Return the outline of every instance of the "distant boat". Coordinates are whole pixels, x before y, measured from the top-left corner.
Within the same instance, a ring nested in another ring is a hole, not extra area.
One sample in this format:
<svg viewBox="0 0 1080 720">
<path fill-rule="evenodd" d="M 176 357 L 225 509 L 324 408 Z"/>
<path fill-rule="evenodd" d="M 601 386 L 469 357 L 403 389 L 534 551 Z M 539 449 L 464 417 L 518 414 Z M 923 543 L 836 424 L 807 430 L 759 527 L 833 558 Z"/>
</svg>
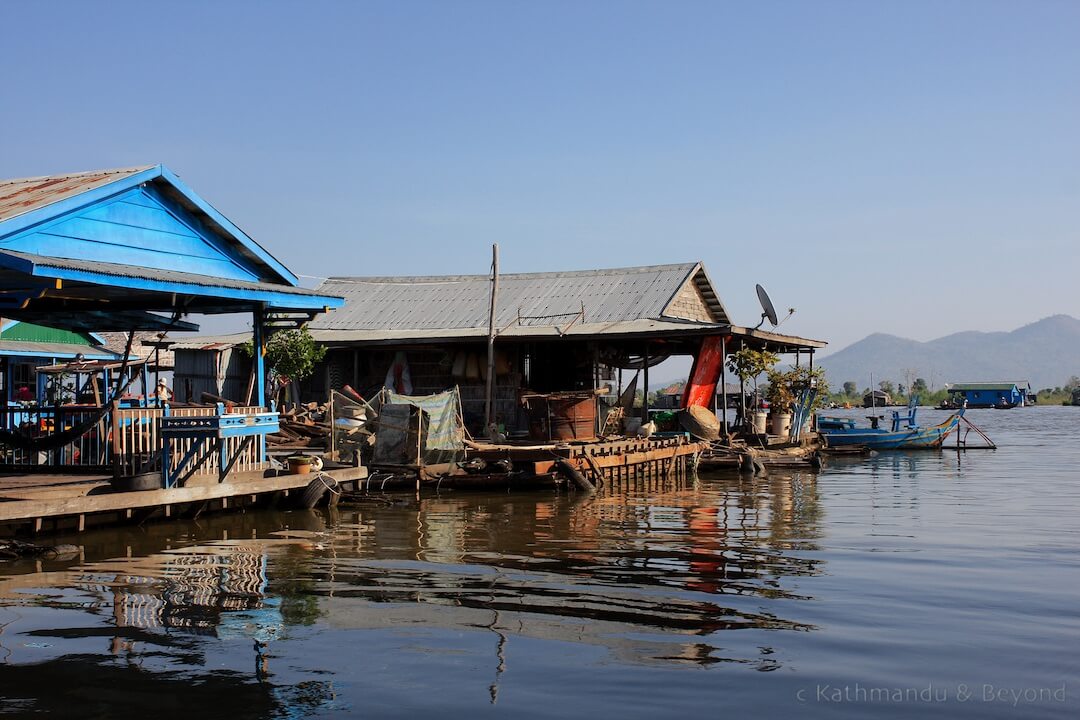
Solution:
<svg viewBox="0 0 1080 720">
<path fill-rule="evenodd" d="M 915 421 L 917 402 L 913 397 L 906 417 L 902 417 L 899 411 L 892 411 L 891 429 L 885 429 L 878 425 L 884 416 L 870 416 L 871 428 L 856 427 L 854 420 L 849 418 L 818 416 L 817 420 L 818 430 L 829 447 L 845 447 L 860 446 L 875 450 L 908 449 L 938 449 L 950 433 L 957 428 L 964 409 L 959 410 L 937 426 L 919 427 Z"/>
<path fill-rule="evenodd" d="M 893 405 L 893 400 L 889 393 L 882 390 L 875 390 L 865 394 L 863 398 L 863 408 L 882 407 Z"/>
</svg>

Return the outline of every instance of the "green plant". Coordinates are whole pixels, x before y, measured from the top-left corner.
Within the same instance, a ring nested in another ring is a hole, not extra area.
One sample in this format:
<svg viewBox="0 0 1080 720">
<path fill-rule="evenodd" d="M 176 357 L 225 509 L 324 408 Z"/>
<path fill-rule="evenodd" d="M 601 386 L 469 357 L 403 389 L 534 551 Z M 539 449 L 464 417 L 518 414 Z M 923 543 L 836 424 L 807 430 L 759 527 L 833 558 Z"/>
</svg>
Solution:
<svg viewBox="0 0 1080 720">
<path fill-rule="evenodd" d="M 765 350 L 759 350 L 745 346 L 727 357 L 727 367 L 743 382 L 752 381 L 756 398 L 758 387 L 758 379 L 761 375 L 770 371 L 779 361 L 779 355 Z"/>
<path fill-rule="evenodd" d="M 818 390 L 810 407 L 811 412 L 823 407 L 829 398 L 830 390 L 823 368 L 810 369 L 804 365 L 786 370 L 770 369 L 767 374 L 769 384 L 765 394 L 772 408 L 779 412 L 792 412 L 802 390 L 812 387 Z"/>
<path fill-rule="evenodd" d="M 302 381 L 312 374 L 316 364 L 325 357 L 326 348 L 316 343 L 305 325 L 299 329 L 278 331 L 270 336 L 265 344 L 265 359 L 268 366 L 278 375 L 289 381 Z M 239 347 L 249 356 L 253 355 L 253 343 L 249 341 Z"/>
</svg>

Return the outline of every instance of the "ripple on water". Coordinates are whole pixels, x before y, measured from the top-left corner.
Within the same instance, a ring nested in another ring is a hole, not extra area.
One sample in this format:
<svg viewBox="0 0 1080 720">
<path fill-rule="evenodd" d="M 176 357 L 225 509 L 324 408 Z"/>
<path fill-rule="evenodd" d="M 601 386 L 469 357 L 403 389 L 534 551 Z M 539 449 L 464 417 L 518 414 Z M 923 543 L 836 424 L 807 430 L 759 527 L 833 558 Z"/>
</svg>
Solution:
<svg viewBox="0 0 1080 720">
<path fill-rule="evenodd" d="M 327 512 L 259 512 L 81 535 L 83 562 L 9 563 L 0 567 L 0 690 L 6 710 L 62 713 L 66 706 L 183 716 L 227 712 L 238 717 L 331 715 L 340 712 L 403 716 L 438 708 L 441 714 L 474 714 L 494 705 L 517 716 L 587 716 L 603 712 L 648 719 L 680 712 L 751 712 L 757 715 L 907 715 L 922 709 L 947 717 L 1007 717 L 1017 708 L 994 702 L 931 706 L 800 702 L 799 692 L 819 686 L 900 688 L 989 684 L 1023 690 L 1080 678 L 1080 613 L 1073 602 L 1080 592 L 1080 485 L 1075 480 L 1080 412 L 1065 407 L 971 414 L 1001 445 L 996 451 L 880 455 L 831 461 L 820 473 L 776 472 L 762 478 L 717 473 L 693 482 L 607 488 L 594 497 L 545 493 L 447 494 L 393 505 L 369 504 Z M 1074 717 L 1077 688 L 1065 704 L 1046 702 L 1025 709 L 1044 717 Z M 184 702 L 173 707 L 150 700 L 181 689 Z"/>
</svg>

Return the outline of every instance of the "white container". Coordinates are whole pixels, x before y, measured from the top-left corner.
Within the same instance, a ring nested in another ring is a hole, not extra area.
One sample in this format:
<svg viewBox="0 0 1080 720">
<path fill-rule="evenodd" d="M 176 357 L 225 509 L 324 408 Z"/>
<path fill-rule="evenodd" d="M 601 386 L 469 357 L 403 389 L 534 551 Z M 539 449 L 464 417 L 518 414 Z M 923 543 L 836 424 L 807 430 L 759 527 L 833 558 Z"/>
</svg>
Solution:
<svg viewBox="0 0 1080 720">
<path fill-rule="evenodd" d="M 758 410 L 753 413 L 753 430 L 755 434 L 762 435 L 767 433 L 768 411 L 762 410 Z"/>
<path fill-rule="evenodd" d="M 792 416 L 790 413 L 778 413 L 774 412 L 770 415 L 771 419 L 772 434 L 782 440 L 786 440 L 790 435 Z"/>
</svg>

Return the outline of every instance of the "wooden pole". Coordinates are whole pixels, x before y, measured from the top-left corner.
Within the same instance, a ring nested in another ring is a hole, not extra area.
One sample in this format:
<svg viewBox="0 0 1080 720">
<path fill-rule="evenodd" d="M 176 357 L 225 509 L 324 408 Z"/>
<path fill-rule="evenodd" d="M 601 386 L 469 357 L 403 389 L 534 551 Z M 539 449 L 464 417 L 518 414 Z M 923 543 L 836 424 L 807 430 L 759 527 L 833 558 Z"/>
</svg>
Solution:
<svg viewBox="0 0 1080 720">
<path fill-rule="evenodd" d="M 740 381 L 739 385 L 740 389 L 739 410 L 739 422 L 742 431 L 747 428 L 745 389 L 745 379 L 741 374 L 739 377 Z M 745 346 L 745 342 L 740 339 L 739 348 L 741 351 Z"/>
<path fill-rule="evenodd" d="M 485 399 L 485 425 L 486 435 L 491 439 L 496 434 L 494 408 L 495 371 L 495 350 L 494 346 L 496 333 L 495 325 L 498 289 L 499 265 L 498 244 L 493 244 L 492 251 L 492 273 L 489 316 L 488 348 L 488 368 Z"/>
<path fill-rule="evenodd" d="M 643 393 L 642 416 L 642 424 L 648 423 L 649 397 L 649 349 L 647 341 L 644 350 L 643 375 L 644 389 Z"/>
<path fill-rule="evenodd" d="M 726 441 L 730 437 L 727 419 L 726 374 L 726 344 L 727 336 L 721 337 L 721 364 L 720 393 L 721 415 L 723 435 Z"/>
<path fill-rule="evenodd" d="M 161 371 L 160 364 L 160 344 L 155 347 L 155 361 L 154 381 L 155 383 L 153 392 L 156 394 L 158 385 L 160 381 L 160 375 Z M 147 392 L 147 406 L 149 406 L 150 392 Z M 174 375 L 173 386 L 175 395 L 175 373 Z M 160 343 L 161 338 L 159 338 Z"/>
</svg>

